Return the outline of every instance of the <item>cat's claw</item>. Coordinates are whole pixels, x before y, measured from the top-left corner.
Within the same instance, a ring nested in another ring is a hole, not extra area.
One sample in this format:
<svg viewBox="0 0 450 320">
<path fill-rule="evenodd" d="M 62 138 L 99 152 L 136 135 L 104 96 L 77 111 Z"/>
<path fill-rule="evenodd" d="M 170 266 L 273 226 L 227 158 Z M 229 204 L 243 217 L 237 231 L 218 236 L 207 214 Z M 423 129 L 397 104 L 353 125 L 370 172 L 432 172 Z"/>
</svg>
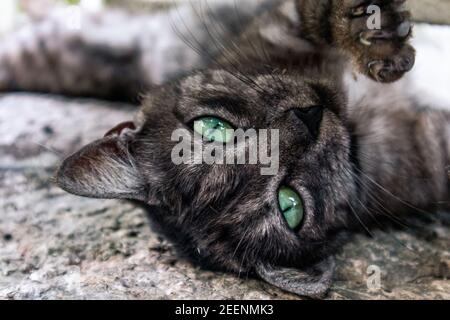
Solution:
<svg viewBox="0 0 450 320">
<path fill-rule="evenodd" d="M 409 37 L 412 31 L 412 25 L 409 21 L 405 21 L 399 25 L 396 30 L 374 30 L 364 31 L 360 33 L 359 38 L 360 42 L 364 45 L 369 46 L 373 44 L 377 41 L 388 41 L 392 39 L 396 38 L 400 40 L 403 40 Z"/>
<path fill-rule="evenodd" d="M 415 61 L 415 52 L 413 48 L 409 46 L 406 46 L 401 54 L 396 55 L 390 59 L 384 60 L 379 60 L 371 61 L 367 64 L 367 68 L 371 77 L 378 82 L 382 82 L 386 83 L 395 81 L 401 78 L 404 74 L 412 69 L 414 65 Z"/>
</svg>

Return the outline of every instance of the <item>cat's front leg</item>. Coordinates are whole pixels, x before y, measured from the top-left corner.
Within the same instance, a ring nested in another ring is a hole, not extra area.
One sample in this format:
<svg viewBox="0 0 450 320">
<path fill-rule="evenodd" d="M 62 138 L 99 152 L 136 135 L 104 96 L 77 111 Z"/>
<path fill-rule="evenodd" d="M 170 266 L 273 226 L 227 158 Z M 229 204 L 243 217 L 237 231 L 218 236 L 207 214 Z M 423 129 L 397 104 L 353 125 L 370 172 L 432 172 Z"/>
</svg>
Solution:
<svg viewBox="0 0 450 320">
<path fill-rule="evenodd" d="M 338 48 L 345 52 L 351 59 L 358 71 L 377 81 L 386 83 L 395 81 L 402 77 L 405 73 L 411 70 L 415 61 L 415 50 L 409 43 L 409 39 L 412 33 L 411 15 L 404 7 L 405 0 L 297 0 L 297 6 L 301 21 L 301 36 L 319 45 L 330 45 Z"/>
</svg>

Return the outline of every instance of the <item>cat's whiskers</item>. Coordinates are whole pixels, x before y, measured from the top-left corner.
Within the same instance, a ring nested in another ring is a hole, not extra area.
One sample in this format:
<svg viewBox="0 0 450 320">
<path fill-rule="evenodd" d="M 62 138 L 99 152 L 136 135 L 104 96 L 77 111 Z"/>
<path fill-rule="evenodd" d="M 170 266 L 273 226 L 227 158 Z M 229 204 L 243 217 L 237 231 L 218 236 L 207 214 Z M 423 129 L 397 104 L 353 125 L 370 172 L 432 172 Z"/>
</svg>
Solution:
<svg viewBox="0 0 450 320">
<path fill-rule="evenodd" d="M 47 146 L 41 143 L 35 141 L 31 141 L 31 143 L 35 144 L 56 155 L 61 158 L 65 155 L 64 154 L 57 150 L 49 146 Z"/>
<path fill-rule="evenodd" d="M 389 209 L 384 206 L 380 198 L 375 195 L 370 188 L 368 188 L 364 189 L 367 191 L 366 195 L 370 197 L 375 203 L 383 209 L 383 211 L 379 211 L 378 209 L 374 209 L 376 214 L 377 213 L 385 215 L 395 223 L 401 226 L 408 227 L 410 226 L 404 221 L 394 215 Z M 367 186 L 363 180 L 358 175 L 353 172 L 348 168 L 344 168 L 345 171 L 353 177 L 351 178 L 357 180 L 355 184 L 363 186 L 368 187 Z M 365 206 L 365 205 L 355 194 L 355 197 L 361 204 Z M 352 168 L 355 169 L 356 165 L 352 163 Z M 372 214 L 371 209 L 368 213 L 368 214 Z"/>
<path fill-rule="evenodd" d="M 176 6 L 176 10 L 184 27 L 191 39 L 190 41 L 181 31 L 178 27 L 176 23 L 171 22 L 172 27 L 174 31 L 180 39 L 184 41 L 190 48 L 200 55 L 205 55 L 214 63 L 232 75 L 232 76 L 261 93 L 269 94 L 266 90 L 260 86 L 252 79 L 248 76 L 240 73 L 239 67 L 239 63 L 235 64 L 237 57 L 232 62 L 229 56 L 227 56 L 227 48 L 221 43 L 217 41 L 214 37 L 205 21 L 200 17 L 201 22 L 212 41 L 212 43 L 219 53 L 222 49 L 224 52 L 223 56 L 226 60 L 227 64 L 226 66 L 217 59 L 216 54 L 212 54 L 209 50 L 205 49 L 200 42 L 188 27 L 184 21 Z M 197 10 L 191 5 L 194 12 L 198 16 Z M 232 71 L 227 67 L 229 66 L 234 70 Z"/>
<path fill-rule="evenodd" d="M 375 235 L 367 229 L 370 229 L 363 223 L 348 199 L 346 199 L 346 201 L 354 215 L 357 217 L 358 221 L 362 224 L 364 228 L 372 238 Z M 415 253 L 418 254 L 418 252 L 409 246 L 404 242 L 398 239 L 395 235 L 389 234 L 387 235 L 403 247 L 410 251 Z M 367 208 L 365 204 L 355 195 L 355 197 L 369 215 L 370 216 L 374 219 L 374 217 L 372 214 L 371 210 Z M 403 223 L 401 223 L 401 220 L 397 219 L 393 220 L 392 212 L 391 215 L 386 216 L 391 219 L 395 223 L 403 225 L 401 226 L 409 227 L 411 227 Z M 345 168 L 346 174 L 350 174 L 353 178 L 360 178 L 355 173 L 350 170 L 351 169 Z M 383 226 L 375 219 L 376 223 L 381 227 Z M 385 207 L 386 213 L 387 213 L 391 212 L 386 208 Z M 370 195 L 370 188 L 368 191 L 368 195 Z"/>
</svg>

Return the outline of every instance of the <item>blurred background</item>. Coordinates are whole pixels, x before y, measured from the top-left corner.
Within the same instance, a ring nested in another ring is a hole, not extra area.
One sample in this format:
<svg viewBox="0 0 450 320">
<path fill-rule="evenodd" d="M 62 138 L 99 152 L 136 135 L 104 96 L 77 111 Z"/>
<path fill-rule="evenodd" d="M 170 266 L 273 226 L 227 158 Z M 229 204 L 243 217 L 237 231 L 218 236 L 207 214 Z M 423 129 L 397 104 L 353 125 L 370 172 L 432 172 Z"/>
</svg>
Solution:
<svg viewBox="0 0 450 320">
<path fill-rule="evenodd" d="M 50 9 L 57 7 L 69 7 L 78 6 L 84 10 L 93 11 L 100 10 L 105 7 L 116 7 L 137 12 L 148 11 L 152 11 L 167 7 L 174 4 L 176 0 L 87 0 L 2 0 L 0 3 L 0 34 L 3 34 L 25 23 L 30 19 L 39 19 L 46 15 Z"/>
<path fill-rule="evenodd" d="M 177 2 L 195 1 L 197 0 L 2 0 L 0 3 L 0 34 L 7 32 L 26 22 L 29 18 L 39 18 L 44 16 L 51 8 L 58 7 L 78 6 L 84 10 L 100 10 L 105 7 L 119 7 L 130 11 L 141 12 L 152 11 L 166 8 Z M 409 0 L 408 5 L 412 10 L 415 21 L 439 24 L 450 24 L 450 0 Z"/>
<path fill-rule="evenodd" d="M 256 280 L 236 278 L 232 275 L 200 270 L 177 256 L 173 246 L 148 227 L 147 213 L 131 203 L 117 200 L 99 200 L 75 197 L 57 188 L 52 178 L 62 158 L 101 136 L 118 123 L 131 119 L 136 110 L 134 106 L 88 99 L 76 99 L 41 94 L 1 92 L 0 97 L 0 299 L 267 299 L 298 299 Z M 391 234 L 375 232 L 372 239 L 359 234 L 338 257 L 338 275 L 329 297 L 335 299 L 450 299 L 450 218 L 436 218 L 435 222 L 421 227 L 420 232 L 399 230 Z M 0 0 L 0 49 L 2 44 L 2 37 L 30 21 L 41 19 L 54 9 L 67 10 L 68 17 L 75 18 L 80 11 L 100 11 L 106 8 L 118 8 L 136 13 L 154 12 L 175 5 L 175 0 Z M 418 67 L 424 60 L 434 62 L 434 68 L 425 68 L 421 72 L 445 84 L 450 73 L 450 63 L 441 57 L 450 57 L 450 40 L 450 27 L 422 26 L 414 31 L 426 42 L 432 42 L 426 55 L 418 55 Z M 450 24 L 450 0 L 407 0 L 416 21 L 437 24 Z M 366 284 L 368 266 L 382 266 L 383 276 L 380 291 L 368 292 Z M 422 81 L 419 94 L 428 93 L 441 94 L 433 84 Z M 114 36 L 124 33 L 120 27 L 113 30 Z M 448 108 L 448 99 L 441 98 L 442 103 Z M 245 0 L 230 0 L 242 4 Z M 168 60 L 165 54 L 160 61 Z"/>
</svg>

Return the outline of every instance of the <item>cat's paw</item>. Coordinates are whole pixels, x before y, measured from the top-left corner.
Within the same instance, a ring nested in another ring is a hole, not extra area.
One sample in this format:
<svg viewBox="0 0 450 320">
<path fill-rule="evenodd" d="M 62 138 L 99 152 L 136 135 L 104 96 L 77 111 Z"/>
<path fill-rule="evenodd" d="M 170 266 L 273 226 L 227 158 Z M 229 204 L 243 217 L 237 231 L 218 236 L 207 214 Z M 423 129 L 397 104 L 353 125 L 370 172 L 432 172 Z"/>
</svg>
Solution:
<svg viewBox="0 0 450 320">
<path fill-rule="evenodd" d="M 344 0 L 334 2 L 334 13 L 332 21 L 333 37 L 339 47 L 351 55 L 359 71 L 377 81 L 386 83 L 398 80 L 407 72 L 411 70 L 415 61 L 415 49 L 408 43 L 412 33 L 411 15 L 404 7 L 405 0 Z"/>
</svg>

